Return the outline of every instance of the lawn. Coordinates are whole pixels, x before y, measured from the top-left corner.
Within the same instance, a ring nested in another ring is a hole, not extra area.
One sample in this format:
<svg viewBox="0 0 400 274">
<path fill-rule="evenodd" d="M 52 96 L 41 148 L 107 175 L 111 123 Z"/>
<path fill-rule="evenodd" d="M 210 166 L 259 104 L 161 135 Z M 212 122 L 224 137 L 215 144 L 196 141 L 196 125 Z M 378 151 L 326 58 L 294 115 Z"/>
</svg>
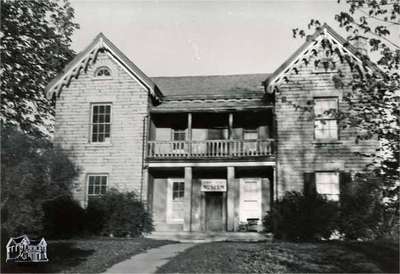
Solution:
<svg viewBox="0 0 400 274">
<path fill-rule="evenodd" d="M 116 238 L 98 238 L 94 239 L 65 240 L 55 241 L 48 241 L 48 250 L 47 254 L 49 259 L 49 263 L 24 265 L 8 264 L 4 264 L 3 260 L 5 254 L 3 253 L 2 260 L 1 273 L 53 273 L 57 272 L 78 273 L 99 273 L 104 271 L 112 265 L 144 251 L 148 249 L 171 243 L 170 241 L 161 241 L 143 238 L 128 239 Z"/>
<path fill-rule="evenodd" d="M 399 269 L 398 262 L 399 252 L 398 245 L 393 249 L 383 246 L 379 249 L 368 243 L 345 243 L 341 242 L 307 243 L 274 242 L 252 243 L 223 242 L 215 242 L 195 246 L 174 258 L 169 262 L 158 269 L 157 273 L 272 273 L 281 272 L 310 273 L 331 273 L 335 272 L 348 273 L 366 273 L 387 272 L 398 273 Z M 376 256 L 379 252 L 380 256 Z"/>
</svg>

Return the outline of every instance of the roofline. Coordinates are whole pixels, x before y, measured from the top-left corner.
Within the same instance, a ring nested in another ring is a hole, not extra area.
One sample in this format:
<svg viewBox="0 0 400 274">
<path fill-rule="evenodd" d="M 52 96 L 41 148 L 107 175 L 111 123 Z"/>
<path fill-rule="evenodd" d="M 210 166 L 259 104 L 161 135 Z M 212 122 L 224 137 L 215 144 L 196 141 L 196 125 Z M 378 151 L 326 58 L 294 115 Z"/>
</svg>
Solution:
<svg viewBox="0 0 400 274">
<path fill-rule="evenodd" d="M 304 51 L 313 43 L 316 42 L 318 37 L 326 31 L 329 34 L 349 52 L 357 60 L 362 63 L 362 61 L 357 55 L 359 54 L 358 50 L 326 23 L 322 27 L 314 32 L 310 37 L 307 37 L 305 42 L 281 65 L 263 82 L 264 87 L 265 85 L 266 90 L 272 81 L 278 76 L 288 67 L 295 61 L 296 57 L 300 55 Z M 371 69 L 381 71 L 373 62 L 370 61 L 366 63 Z"/>
<path fill-rule="evenodd" d="M 87 47 L 75 56 L 59 74 L 46 86 L 45 91 L 47 97 L 51 98 L 57 90 L 58 91 L 58 95 L 64 86 L 68 86 L 73 77 L 77 77 L 82 69 L 86 69 L 90 61 L 95 60 L 100 49 L 105 49 L 109 51 L 112 56 L 132 74 L 154 97 L 159 100 L 163 97 L 163 95 L 157 85 L 144 73 L 121 51 L 101 32 L 100 32 Z M 89 54 L 93 54 L 93 56 L 86 56 Z"/>
</svg>

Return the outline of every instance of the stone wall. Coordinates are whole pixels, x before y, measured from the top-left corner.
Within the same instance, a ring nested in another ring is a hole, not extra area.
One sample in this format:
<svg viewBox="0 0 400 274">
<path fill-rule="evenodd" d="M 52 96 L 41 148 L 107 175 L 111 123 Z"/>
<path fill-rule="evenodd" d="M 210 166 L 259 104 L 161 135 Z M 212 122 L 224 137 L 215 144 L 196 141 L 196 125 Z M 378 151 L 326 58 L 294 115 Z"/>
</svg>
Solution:
<svg viewBox="0 0 400 274">
<path fill-rule="evenodd" d="M 139 194 L 142 188 L 146 189 L 142 185 L 143 149 L 145 120 L 148 113 L 149 101 L 148 91 L 106 52 L 100 52 L 95 64 L 90 65 L 86 72 L 82 71 L 77 79 L 73 79 L 70 85 L 63 89 L 56 103 L 56 115 L 55 142 L 61 145 L 80 168 L 80 177 L 75 181 L 74 196 L 84 207 L 87 203 L 87 174 L 104 173 L 108 174 L 108 186 L 117 188 L 123 191 L 135 191 Z M 111 143 L 90 143 L 90 127 L 91 103 L 111 103 Z M 110 68 L 112 74 L 111 79 L 95 79 L 94 74 L 96 69 L 101 66 L 106 66 Z"/>
</svg>

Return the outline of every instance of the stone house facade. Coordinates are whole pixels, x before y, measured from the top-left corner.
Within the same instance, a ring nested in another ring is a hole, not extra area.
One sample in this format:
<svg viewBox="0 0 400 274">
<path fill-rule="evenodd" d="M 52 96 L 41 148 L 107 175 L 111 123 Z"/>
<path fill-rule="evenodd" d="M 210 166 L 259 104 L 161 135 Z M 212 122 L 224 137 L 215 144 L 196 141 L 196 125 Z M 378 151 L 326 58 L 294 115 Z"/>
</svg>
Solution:
<svg viewBox="0 0 400 274">
<path fill-rule="evenodd" d="M 328 26 L 324 26 L 272 74 L 211 76 L 161 77 L 149 78 L 138 68 L 102 34 L 98 35 L 89 46 L 74 59 L 47 87 L 48 98 L 56 97 L 56 123 L 54 140 L 64 148 L 81 169 L 81 173 L 75 184 L 74 196 L 85 207 L 90 198 L 100 195 L 112 187 L 125 191 L 136 191 L 147 204 L 153 215 L 156 231 L 238 231 L 243 223 L 250 222 L 257 223 L 261 228 L 261 219 L 274 200 L 291 190 L 302 191 L 310 185 L 330 199 L 339 200 L 342 182 L 351 181 L 351 175 L 365 166 L 366 160 L 353 152 L 374 149 L 376 144 L 371 142 L 354 143 L 354 132 L 350 129 L 342 130 L 335 116 L 325 112 L 347 107 L 342 101 L 343 93 L 350 90 L 336 88 L 332 79 L 339 70 L 349 77 L 353 77 L 350 68 L 335 55 L 329 56 L 322 45 L 328 39 L 336 48 L 352 58 L 357 58 L 357 51 Z M 294 105 L 313 105 L 313 111 L 298 111 Z M 327 64 L 309 65 L 322 56 Z"/>
</svg>

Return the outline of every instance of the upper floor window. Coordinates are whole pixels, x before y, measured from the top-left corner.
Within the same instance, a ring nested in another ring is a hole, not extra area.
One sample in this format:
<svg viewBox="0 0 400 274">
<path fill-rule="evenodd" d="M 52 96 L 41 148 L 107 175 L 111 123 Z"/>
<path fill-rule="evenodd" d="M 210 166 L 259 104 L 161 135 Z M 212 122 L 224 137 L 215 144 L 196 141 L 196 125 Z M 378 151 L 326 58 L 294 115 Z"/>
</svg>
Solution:
<svg viewBox="0 0 400 274">
<path fill-rule="evenodd" d="M 107 78 L 111 77 L 111 71 L 108 67 L 104 66 L 100 67 L 95 71 L 95 77 L 98 78 Z"/>
<path fill-rule="evenodd" d="M 243 138 L 246 140 L 254 140 L 258 139 L 258 130 L 256 129 L 244 129 Z"/>
<path fill-rule="evenodd" d="M 173 141 L 185 141 L 186 137 L 186 133 L 184 129 L 173 129 L 173 131 L 172 135 Z"/>
<path fill-rule="evenodd" d="M 108 180 L 108 176 L 103 174 L 104 175 L 89 175 L 88 178 L 88 196 L 98 196 L 106 193 Z"/>
<path fill-rule="evenodd" d="M 315 98 L 314 101 L 314 113 L 315 117 L 314 126 L 314 133 L 315 139 L 320 140 L 338 140 L 338 124 L 336 116 L 337 116 L 338 104 L 338 98 Z"/>
<path fill-rule="evenodd" d="M 337 201 L 339 201 L 340 190 L 339 185 L 339 173 L 337 172 L 316 172 L 315 175 L 316 189 L 318 194 L 324 195 L 328 200 Z"/>
<path fill-rule="evenodd" d="M 111 104 L 92 104 L 91 108 L 91 137 L 90 141 L 93 143 L 101 143 L 110 141 L 111 119 Z"/>
</svg>

